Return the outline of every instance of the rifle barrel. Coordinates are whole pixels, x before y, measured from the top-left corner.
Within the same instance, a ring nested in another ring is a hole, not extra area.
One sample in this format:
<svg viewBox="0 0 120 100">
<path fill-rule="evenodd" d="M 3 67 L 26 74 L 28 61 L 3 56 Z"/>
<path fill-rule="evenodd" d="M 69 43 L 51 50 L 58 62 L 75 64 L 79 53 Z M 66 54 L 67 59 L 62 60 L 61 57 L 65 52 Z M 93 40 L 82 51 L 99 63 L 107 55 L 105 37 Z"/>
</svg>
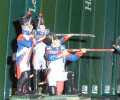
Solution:
<svg viewBox="0 0 120 100">
<path fill-rule="evenodd" d="M 75 34 L 76 33 L 72 34 L 74 33 L 68 34 L 63 34 L 65 33 L 61 34 L 56 34 L 56 36 L 59 36 L 70 35 L 82 37 L 94 37 L 92 38 L 97 37 L 93 34 L 77 34 L 79 33 Z"/>
<path fill-rule="evenodd" d="M 107 48 L 108 49 L 102 48 L 95 48 L 91 49 L 86 49 L 87 51 L 96 52 L 113 52 L 114 50 L 115 49 Z"/>
<path fill-rule="evenodd" d="M 67 49 L 70 50 L 72 52 L 76 52 L 81 50 L 84 49 L 89 52 L 114 52 L 115 50 L 116 49 L 108 48 L 94 48 L 90 49 L 84 48 L 80 48 L 82 49 Z"/>
</svg>

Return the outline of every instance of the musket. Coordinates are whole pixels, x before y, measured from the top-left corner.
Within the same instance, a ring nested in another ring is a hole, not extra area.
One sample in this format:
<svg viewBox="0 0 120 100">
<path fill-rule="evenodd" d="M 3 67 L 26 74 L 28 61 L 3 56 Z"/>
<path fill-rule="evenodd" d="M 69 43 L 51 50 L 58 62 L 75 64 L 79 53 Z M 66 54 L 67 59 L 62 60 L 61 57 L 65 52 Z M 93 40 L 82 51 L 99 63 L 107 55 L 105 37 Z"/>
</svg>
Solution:
<svg viewBox="0 0 120 100">
<path fill-rule="evenodd" d="M 32 17 L 30 17 L 28 24 L 31 25 Z"/>
<path fill-rule="evenodd" d="M 88 48 L 90 49 L 85 48 L 82 48 L 78 49 L 66 49 L 70 52 L 76 52 L 84 50 L 84 51 L 89 52 L 114 52 L 115 50 L 116 49 L 108 48 L 90 48 L 92 49 Z"/>
<path fill-rule="evenodd" d="M 37 27 L 39 27 L 40 26 L 41 18 L 39 15 Z"/>
<path fill-rule="evenodd" d="M 71 35 L 81 37 L 93 37 L 91 38 L 97 37 L 93 34 L 87 34 L 79 33 L 81 34 L 77 33 L 78 34 L 74 33 L 66 34 L 62 33 L 64 34 L 60 33 L 61 34 L 57 33 L 54 35 L 59 36 Z"/>
<path fill-rule="evenodd" d="M 42 24 L 44 24 L 44 20 L 41 12 L 39 15 L 37 27 L 38 27 Z"/>
</svg>

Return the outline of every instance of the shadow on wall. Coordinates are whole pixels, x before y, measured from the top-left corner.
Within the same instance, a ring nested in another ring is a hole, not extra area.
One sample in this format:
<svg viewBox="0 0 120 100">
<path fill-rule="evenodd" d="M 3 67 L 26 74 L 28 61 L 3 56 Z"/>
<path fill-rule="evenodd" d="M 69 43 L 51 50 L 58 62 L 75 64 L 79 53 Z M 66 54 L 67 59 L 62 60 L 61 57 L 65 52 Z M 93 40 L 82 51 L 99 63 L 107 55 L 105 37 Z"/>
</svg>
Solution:
<svg viewBox="0 0 120 100">
<path fill-rule="evenodd" d="M 12 52 L 11 54 L 13 55 L 8 56 L 7 59 L 7 65 L 9 66 L 8 71 L 9 69 L 9 74 L 8 75 L 10 76 L 8 76 L 11 82 L 12 86 L 11 85 L 12 89 L 16 89 L 17 85 L 17 80 L 15 76 L 15 68 L 16 60 L 15 56 L 17 49 L 17 36 L 22 32 L 21 27 L 20 21 L 19 20 L 15 20 L 14 22 L 13 20 L 13 26 L 16 34 L 15 38 L 11 41 L 10 46 L 10 48 Z M 13 93 L 15 90 L 12 90 Z"/>
</svg>

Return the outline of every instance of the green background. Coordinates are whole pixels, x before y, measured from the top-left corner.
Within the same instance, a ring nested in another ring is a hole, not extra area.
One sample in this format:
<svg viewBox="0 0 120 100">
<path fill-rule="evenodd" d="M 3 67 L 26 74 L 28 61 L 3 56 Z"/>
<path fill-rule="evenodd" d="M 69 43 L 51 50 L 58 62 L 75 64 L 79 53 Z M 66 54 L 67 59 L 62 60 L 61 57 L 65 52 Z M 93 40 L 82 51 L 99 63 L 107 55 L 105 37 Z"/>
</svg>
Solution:
<svg viewBox="0 0 120 100">
<path fill-rule="evenodd" d="M 41 9 L 44 13 L 46 26 L 51 29 L 52 32 L 63 33 L 84 33 L 82 34 L 90 33 L 96 35 L 96 37 L 95 38 L 83 37 L 74 37 L 68 41 L 67 46 L 69 48 L 112 48 L 112 44 L 115 43 L 116 38 L 119 36 L 119 6 L 119 0 L 53 0 L 49 1 L 47 0 L 43 0 L 42 2 Z M 75 87 L 78 91 L 83 93 L 84 94 L 93 96 L 110 95 L 116 95 L 117 88 L 115 87 L 119 86 L 119 63 L 118 65 L 119 59 L 119 55 L 116 55 L 109 52 L 98 52 L 100 53 L 92 52 L 88 52 L 84 57 L 80 58 L 80 60 L 75 63 L 70 64 L 72 65 L 67 66 L 67 70 L 69 71 L 73 71 L 75 75 Z M 87 92 L 84 87 L 84 86 L 87 87 Z M 71 83 L 68 84 L 71 85 Z"/>
<path fill-rule="evenodd" d="M 14 67 L 11 60 L 12 55 L 15 51 L 16 44 L 15 43 L 16 37 L 19 31 L 16 31 L 17 28 L 19 28 L 19 25 L 17 20 L 21 17 L 25 15 L 25 14 L 28 9 L 28 8 L 32 8 L 32 1 L 30 0 L 2 0 L 0 4 L 0 100 L 7 100 L 11 94 L 12 89 L 16 83 L 17 82 L 12 82 L 16 79 L 12 79 L 11 77 L 14 77 L 15 73 L 14 72 Z M 36 10 L 33 14 L 33 18 L 36 15 L 38 15 L 40 8 L 40 0 L 36 0 Z"/>
<path fill-rule="evenodd" d="M 112 44 L 113 44 L 120 33 L 120 28 L 119 30 L 120 24 L 120 1 L 118 0 L 35 0 L 37 1 L 36 8 L 37 6 L 36 11 L 33 15 L 34 16 L 38 15 L 39 9 L 43 12 L 46 26 L 48 28 L 53 32 L 62 33 L 89 33 L 94 34 L 97 36 L 95 38 L 85 37 L 74 37 L 69 41 L 66 44 L 68 48 L 112 48 Z M 119 87 L 120 85 L 120 77 L 119 72 L 120 74 L 119 61 L 120 60 L 119 56 L 111 53 L 104 52 L 98 53 L 92 52 L 88 52 L 84 57 L 80 58 L 80 60 L 75 63 L 70 64 L 72 65 L 67 66 L 67 70 L 69 71 L 73 71 L 75 75 L 75 88 L 76 88 L 78 92 L 86 93 L 86 95 L 90 95 L 94 96 L 99 95 L 116 95 L 116 91 L 120 92 L 117 87 Z M 25 13 L 30 6 L 31 8 L 31 1 L 29 0 L 2 0 L 0 4 L 0 100 L 4 100 L 5 99 L 10 95 L 10 91 L 12 86 L 12 82 L 10 76 L 10 68 L 14 69 L 12 65 L 11 67 L 8 62 L 8 58 L 12 56 L 13 51 L 12 46 L 14 45 L 11 45 L 17 34 L 14 27 L 15 23 L 14 23 L 19 17 L 24 16 Z M 83 86 L 87 86 L 88 88 L 87 93 L 83 88 Z M 97 89 L 94 88 L 94 86 L 97 86 Z M 68 91 L 69 94 L 72 91 Z M 71 83 L 67 84 L 71 85 Z M 110 86 L 110 90 L 109 92 L 109 88 Z"/>
</svg>

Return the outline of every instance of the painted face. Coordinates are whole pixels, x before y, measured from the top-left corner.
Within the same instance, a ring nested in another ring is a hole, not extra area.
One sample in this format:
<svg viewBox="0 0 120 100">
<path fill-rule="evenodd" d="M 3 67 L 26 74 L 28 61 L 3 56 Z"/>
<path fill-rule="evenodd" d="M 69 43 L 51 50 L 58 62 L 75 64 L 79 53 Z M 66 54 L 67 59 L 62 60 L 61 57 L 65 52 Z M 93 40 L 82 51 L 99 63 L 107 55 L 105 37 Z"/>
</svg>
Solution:
<svg viewBox="0 0 120 100">
<path fill-rule="evenodd" d="M 45 32 L 46 31 L 45 26 L 46 25 L 40 25 L 40 28 L 41 32 Z"/>
<path fill-rule="evenodd" d="M 27 16 L 32 16 L 32 11 L 28 11 L 27 14 Z"/>
<path fill-rule="evenodd" d="M 60 40 L 58 39 L 54 40 L 52 40 L 52 47 L 57 47 L 55 48 L 60 47 L 61 43 L 60 45 Z"/>
</svg>

